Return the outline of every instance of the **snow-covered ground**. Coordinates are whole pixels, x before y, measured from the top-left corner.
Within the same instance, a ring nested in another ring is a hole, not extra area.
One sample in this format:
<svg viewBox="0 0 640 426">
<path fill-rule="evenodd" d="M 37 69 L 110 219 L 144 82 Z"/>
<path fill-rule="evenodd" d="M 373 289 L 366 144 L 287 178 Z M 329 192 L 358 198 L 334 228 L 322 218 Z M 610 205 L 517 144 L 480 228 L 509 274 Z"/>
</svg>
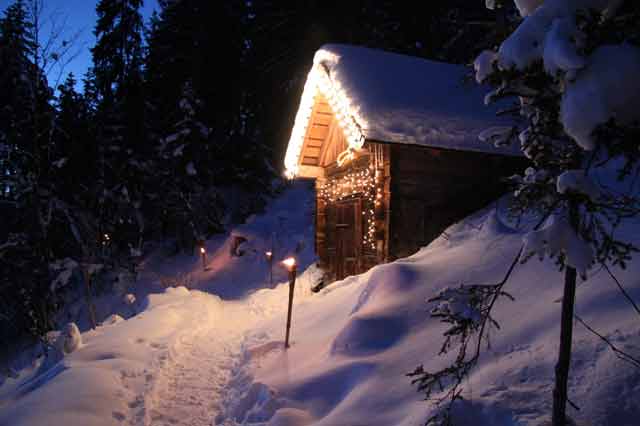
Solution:
<svg viewBox="0 0 640 426">
<path fill-rule="evenodd" d="M 27 369 L 0 387 L 0 426 L 63 425 L 257 425 L 280 426 L 325 425 L 422 425 L 433 408 L 421 399 L 405 374 L 422 363 L 428 371 L 445 365 L 448 357 L 438 356 L 445 326 L 430 318 L 427 300 L 442 288 L 467 283 L 497 283 L 522 243 L 522 233 L 506 227 L 494 212 L 481 212 L 448 230 L 446 239 L 442 237 L 415 255 L 334 284 L 316 294 L 310 291 L 320 274 L 313 264 L 312 194 L 302 186 L 294 186 L 266 211 L 235 232 L 248 238 L 242 257 L 229 256 L 230 237 L 208 242 L 209 270 L 203 272 L 199 258 L 184 257 L 168 260 L 158 255 L 147 260 L 140 281 L 155 289 L 154 276 L 179 275 L 190 288 L 178 287 L 148 296 L 136 316 L 83 333 L 83 346 L 43 372 Z M 501 300 L 496 317 L 502 329 L 490 331 L 491 344 L 465 387 L 466 402 L 457 409 L 458 424 L 479 426 L 543 425 L 548 418 L 558 335 L 562 276 L 551 262 L 532 260 L 516 269 L 506 289 L 516 301 Z M 577 323 L 574 338 L 574 356 L 569 395 L 581 410 L 569 409 L 580 425 L 634 426 L 640 415 L 640 371 L 619 360 L 605 344 Z M 577 287 L 577 314 L 620 348 L 640 358 L 640 319 L 620 294 L 611 278 L 604 271 L 592 271 L 589 279 Z M 303 271 L 296 284 L 291 349 L 284 351 L 283 342 L 288 290 L 283 269 L 277 268 L 275 288 L 270 288 L 262 251 L 270 247 L 274 231 L 278 258 L 297 252 Z M 640 263 L 633 261 L 627 271 L 614 271 L 634 299 L 640 300 Z M 635 241 L 640 241 L 640 226 L 632 225 L 624 231 Z"/>
</svg>

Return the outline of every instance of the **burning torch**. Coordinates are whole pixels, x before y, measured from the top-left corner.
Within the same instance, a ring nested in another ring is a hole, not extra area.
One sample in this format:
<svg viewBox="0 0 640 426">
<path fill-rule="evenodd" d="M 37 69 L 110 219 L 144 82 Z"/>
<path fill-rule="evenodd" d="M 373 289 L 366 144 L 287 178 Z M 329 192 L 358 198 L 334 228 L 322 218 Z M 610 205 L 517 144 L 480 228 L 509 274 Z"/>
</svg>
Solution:
<svg viewBox="0 0 640 426">
<path fill-rule="evenodd" d="M 295 258 L 289 257 L 282 262 L 285 266 L 289 273 L 289 293 L 288 308 L 286 329 L 285 344 L 285 349 L 289 348 L 289 340 L 291 324 L 292 311 L 294 292 L 296 276 L 297 271 Z"/>
<path fill-rule="evenodd" d="M 206 250 L 204 246 L 202 246 L 201 248 L 200 246 L 200 251 L 202 262 L 203 271 L 204 270 L 206 270 Z"/>
</svg>

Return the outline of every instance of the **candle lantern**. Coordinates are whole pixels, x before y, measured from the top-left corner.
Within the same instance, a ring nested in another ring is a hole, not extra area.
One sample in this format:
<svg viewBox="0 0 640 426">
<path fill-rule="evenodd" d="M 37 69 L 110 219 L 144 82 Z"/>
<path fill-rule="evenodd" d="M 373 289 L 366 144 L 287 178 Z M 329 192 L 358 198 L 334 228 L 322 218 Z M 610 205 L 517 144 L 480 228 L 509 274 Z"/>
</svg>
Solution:
<svg viewBox="0 0 640 426">
<path fill-rule="evenodd" d="M 294 293 L 295 283 L 297 270 L 295 258 L 289 257 L 282 262 L 288 270 L 289 274 L 289 293 L 288 308 L 286 329 L 285 342 L 285 349 L 289 348 L 289 342 L 291 323 L 292 313 L 292 309 Z"/>
</svg>

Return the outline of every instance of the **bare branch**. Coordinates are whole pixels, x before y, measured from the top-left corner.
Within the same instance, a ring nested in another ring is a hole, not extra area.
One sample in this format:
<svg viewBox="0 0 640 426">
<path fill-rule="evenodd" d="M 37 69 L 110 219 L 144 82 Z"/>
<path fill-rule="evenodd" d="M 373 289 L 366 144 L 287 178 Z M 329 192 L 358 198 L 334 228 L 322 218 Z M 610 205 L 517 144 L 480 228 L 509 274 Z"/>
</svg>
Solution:
<svg viewBox="0 0 640 426">
<path fill-rule="evenodd" d="M 588 330 L 599 338 L 609 346 L 611 350 L 615 353 L 618 358 L 640 369 L 640 359 L 637 358 L 623 351 L 613 344 L 609 339 L 598 332 L 586 323 L 582 318 L 575 314 L 574 313 L 574 318 Z"/>
<path fill-rule="evenodd" d="M 28 4 L 30 17 L 36 39 L 36 47 L 33 53 L 34 61 L 46 76 L 53 76 L 53 88 L 58 87 L 68 65 L 79 56 L 86 47 L 86 43 L 79 43 L 84 29 L 69 33 L 68 17 L 62 13 L 61 9 L 57 8 L 50 12 L 46 11 L 44 0 L 30 0 Z"/>
<path fill-rule="evenodd" d="M 636 312 L 640 315 L 640 309 L 639 307 L 624 288 L 617 278 L 611 271 L 607 265 L 603 263 L 602 265 L 612 279 L 615 283 L 623 295 L 629 302 L 633 307 Z"/>
</svg>

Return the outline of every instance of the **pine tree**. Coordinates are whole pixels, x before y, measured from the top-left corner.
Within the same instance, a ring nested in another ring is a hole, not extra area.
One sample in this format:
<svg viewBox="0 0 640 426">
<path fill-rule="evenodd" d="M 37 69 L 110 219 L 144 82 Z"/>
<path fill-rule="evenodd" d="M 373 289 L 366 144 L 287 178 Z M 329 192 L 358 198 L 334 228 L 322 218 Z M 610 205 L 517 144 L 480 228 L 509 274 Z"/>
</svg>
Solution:
<svg viewBox="0 0 640 426">
<path fill-rule="evenodd" d="M 126 253 L 133 248 L 139 248 L 144 230 L 144 221 L 141 212 L 145 174 L 146 153 L 144 129 L 144 101 L 142 71 L 143 60 L 142 35 L 143 25 L 139 10 L 143 0 L 101 0 L 96 7 L 98 18 L 94 33 L 97 39 L 96 45 L 91 49 L 94 63 L 91 73 L 95 99 L 96 134 L 99 156 L 98 168 L 100 185 L 99 198 L 99 235 L 109 233 L 121 253 Z"/>
<path fill-rule="evenodd" d="M 215 186 L 217 170 L 211 167 L 216 158 L 215 145 L 210 142 L 211 129 L 202 122 L 202 104 L 195 94 L 190 82 L 186 81 L 182 86 L 182 96 L 178 102 L 178 110 L 180 114 L 167 136 L 161 139 L 158 148 L 158 166 L 161 188 L 160 206 L 165 223 L 164 235 L 166 236 L 169 226 L 178 239 L 179 246 L 184 249 L 193 248 L 195 242 L 204 239 L 206 235 L 221 231 L 222 204 Z"/>
<path fill-rule="evenodd" d="M 58 184 L 58 192 L 66 201 L 86 200 L 95 187 L 95 171 L 97 167 L 97 146 L 91 138 L 89 109 L 84 96 L 76 91 L 77 81 L 71 72 L 65 81 L 58 88 L 57 111 L 54 130 L 54 138 L 55 148 L 53 157 L 54 173 L 55 178 L 60 180 Z M 80 202 L 80 206 L 84 203 Z"/>
<path fill-rule="evenodd" d="M 0 267 L 2 279 L 2 298 L 14 298 L 21 302 L 11 310 L 13 314 L 10 327 L 20 330 L 29 329 L 32 333 L 40 334 L 48 330 L 51 325 L 50 315 L 54 306 L 47 300 L 49 279 L 48 267 L 52 252 L 50 229 L 53 207 L 52 198 L 53 188 L 49 179 L 50 163 L 50 132 L 53 114 L 50 104 L 51 94 L 42 70 L 37 65 L 36 58 L 40 47 L 34 36 L 37 30 L 30 19 L 23 0 L 16 0 L 6 11 L 0 23 L 0 89 L 3 93 L 0 109 L 0 142 L 3 155 L 2 186 L 4 190 L 2 208 L 2 214 L 5 219 L 0 237 Z"/>
<path fill-rule="evenodd" d="M 2 106 L 0 110 L 0 142 L 9 146 L 13 149 L 21 149 L 30 152 L 34 152 L 33 135 L 28 133 L 25 124 L 31 120 L 33 115 L 32 104 L 34 97 L 30 80 L 33 65 L 29 56 L 34 49 L 33 30 L 28 20 L 23 0 L 18 0 L 6 9 L 4 16 L 0 21 L 0 84 L 0 90 L 2 94 Z"/>
<path fill-rule="evenodd" d="M 150 31 L 147 36 L 148 50 L 145 73 L 149 96 L 149 134 L 160 155 L 159 164 L 166 164 L 177 146 L 185 145 L 182 156 L 173 159 L 166 170 L 172 170 L 179 182 L 190 182 L 180 190 L 189 194 L 189 204 L 198 207 L 193 209 L 200 228 L 209 232 L 222 229 L 222 215 L 232 221 L 239 220 L 263 203 L 263 198 L 269 191 L 272 172 L 264 158 L 268 156 L 260 130 L 253 89 L 251 64 L 247 60 L 247 4 L 195 1 L 163 2 L 160 15 L 152 19 Z M 225 215 L 220 214 L 224 207 L 218 192 L 235 197 L 239 202 L 227 205 Z M 185 168 L 191 162 L 198 173 L 191 176 L 185 173 Z M 172 225 L 181 229 L 180 220 L 169 218 L 167 222 L 178 221 Z M 166 210 L 169 217 L 178 205 L 172 202 L 173 207 Z M 186 129 L 195 126 L 192 132 Z M 195 115 L 188 112 L 191 107 Z M 201 132 L 206 128 L 208 135 Z"/>
</svg>

